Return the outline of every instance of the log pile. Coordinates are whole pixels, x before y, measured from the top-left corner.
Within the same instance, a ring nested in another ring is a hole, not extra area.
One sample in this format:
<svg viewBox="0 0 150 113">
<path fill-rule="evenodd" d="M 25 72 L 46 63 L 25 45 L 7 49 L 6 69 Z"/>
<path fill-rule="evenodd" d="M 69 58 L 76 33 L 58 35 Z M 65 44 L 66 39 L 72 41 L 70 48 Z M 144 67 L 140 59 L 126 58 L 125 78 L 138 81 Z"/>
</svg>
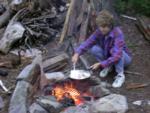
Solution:
<svg viewBox="0 0 150 113">
<path fill-rule="evenodd" d="M 140 30 L 143 34 L 147 41 L 148 40 L 150 43 L 150 22 L 149 18 L 143 17 L 138 17 L 137 22 L 137 24 Z"/>
</svg>

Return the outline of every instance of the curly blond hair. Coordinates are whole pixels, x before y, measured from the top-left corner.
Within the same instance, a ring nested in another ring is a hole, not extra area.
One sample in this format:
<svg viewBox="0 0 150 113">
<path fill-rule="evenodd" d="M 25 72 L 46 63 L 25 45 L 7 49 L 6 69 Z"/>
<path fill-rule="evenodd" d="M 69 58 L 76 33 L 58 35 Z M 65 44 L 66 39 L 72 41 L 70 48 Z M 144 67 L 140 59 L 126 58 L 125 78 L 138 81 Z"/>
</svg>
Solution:
<svg viewBox="0 0 150 113">
<path fill-rule="evenodd" d="M 110 12 L 106 10 L 102 10 L 101 13 L 100 11 L 96 19 L 96 23 L 99 27 L 102 26 L 100 27 L 109 26 L 113 26 L 114 21 L 114 17 Z"/>
</svg>

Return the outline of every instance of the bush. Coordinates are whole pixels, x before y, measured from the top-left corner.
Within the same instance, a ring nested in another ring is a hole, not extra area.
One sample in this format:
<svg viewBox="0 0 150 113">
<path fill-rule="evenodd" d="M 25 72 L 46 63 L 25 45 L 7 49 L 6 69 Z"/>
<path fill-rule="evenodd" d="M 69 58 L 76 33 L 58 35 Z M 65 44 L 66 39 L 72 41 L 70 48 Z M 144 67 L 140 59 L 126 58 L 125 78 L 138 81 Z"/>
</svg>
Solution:
<svg viewBox="0 0 150 113">
<path fill-rule="evenodd" d="M 130 12 L 134 11 L 132 12 L 136 13 L 148 16 L 150 17 L 150 0 L 116 0 L 115 7 L 116 11 L 120 13 Z"/>
</svg>

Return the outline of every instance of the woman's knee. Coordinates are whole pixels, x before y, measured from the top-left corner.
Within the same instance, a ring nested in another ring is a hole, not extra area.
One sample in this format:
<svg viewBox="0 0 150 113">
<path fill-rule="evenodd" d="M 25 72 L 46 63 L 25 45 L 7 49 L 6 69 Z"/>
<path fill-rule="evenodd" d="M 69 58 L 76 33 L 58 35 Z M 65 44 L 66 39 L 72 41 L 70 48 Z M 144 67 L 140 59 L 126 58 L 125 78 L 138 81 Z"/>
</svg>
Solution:
<svg viewBox="0 0 150 113">
<path fill-rule="evenodd" d="M 96 45 L 92 47 L 90 51 L 91 53 L 95 55 L 95 54 L 99 53 L 103 53 L 103 52 L 102 48 L 97 45 Z"/>
</svg>

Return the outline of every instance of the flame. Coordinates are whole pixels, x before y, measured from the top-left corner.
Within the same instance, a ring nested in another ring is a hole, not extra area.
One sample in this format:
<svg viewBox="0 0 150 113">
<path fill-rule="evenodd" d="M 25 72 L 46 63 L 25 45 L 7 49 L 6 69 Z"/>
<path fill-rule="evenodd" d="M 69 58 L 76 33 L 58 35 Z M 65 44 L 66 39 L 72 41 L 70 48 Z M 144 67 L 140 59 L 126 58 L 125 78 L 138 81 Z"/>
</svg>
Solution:
<svg viewBox="0 0 150 113">
<path fill-rule="evenodd" d="M 76 105 L 78 105 L 82 103 L 83 103 L 82 99 L 80 98 L 81 96 L 80 92 L 72 85 L 74 84 L 69 83 L 71 84 L 66 84 L 68 83 L 64 84 L 64 86 L 57 85 L 53 90 L 52 93 L 52 95 L 56 97 L 59 102 L 61 100 L 65 97 L 63 96 L 70 98 L 72 98 L 74 101 Z"/>
</svg>

